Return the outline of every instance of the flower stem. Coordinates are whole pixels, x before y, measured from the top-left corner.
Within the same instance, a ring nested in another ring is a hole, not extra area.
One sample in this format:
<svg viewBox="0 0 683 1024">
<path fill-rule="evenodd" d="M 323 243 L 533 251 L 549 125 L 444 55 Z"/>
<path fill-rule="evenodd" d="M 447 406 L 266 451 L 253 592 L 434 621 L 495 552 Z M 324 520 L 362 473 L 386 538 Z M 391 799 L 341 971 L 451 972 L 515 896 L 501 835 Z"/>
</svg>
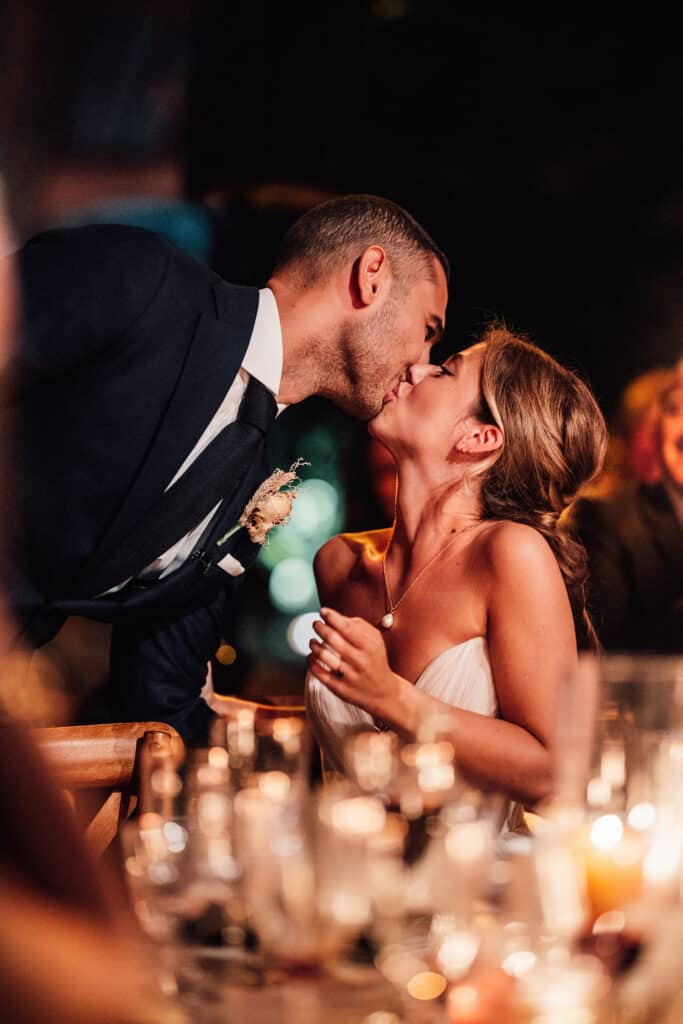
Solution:
<svg viewBox="0 0 683 1024">
<path fill-rule="evenodd" d="M 229 530 L 216 542 L 217 546 L 221 546 L 230 538 L 242 528 L 241 524 L 239 522 Z"/>
</svg>

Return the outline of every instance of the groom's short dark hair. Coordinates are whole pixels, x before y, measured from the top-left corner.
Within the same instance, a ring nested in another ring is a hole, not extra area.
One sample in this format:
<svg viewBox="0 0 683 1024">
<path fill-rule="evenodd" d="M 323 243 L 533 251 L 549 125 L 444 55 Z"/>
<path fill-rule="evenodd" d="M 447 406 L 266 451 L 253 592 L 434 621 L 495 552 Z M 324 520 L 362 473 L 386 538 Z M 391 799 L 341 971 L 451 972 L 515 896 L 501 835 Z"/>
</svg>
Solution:
<svg viewBox="0 0 683 1024">
<path fill-rule="evenodd" d="M 275 270 L 296 269 L 306 281 L 318 281 L 328 276 L 347 260 L 357 258 L 368 245 L 380 245 L 385 249 L 396 278 L 414 277 L 416 270 L 423 271 L 430 280 L 434 278 L 434 259 L 440 263 L 448 281 L 451 271 L 446 256 L 420 224 L 404 209 L 390 200 L 372 195 L 355 194 L 329 200 L 307 211 L 289 229 L 282 240 Z"/>
</svg>

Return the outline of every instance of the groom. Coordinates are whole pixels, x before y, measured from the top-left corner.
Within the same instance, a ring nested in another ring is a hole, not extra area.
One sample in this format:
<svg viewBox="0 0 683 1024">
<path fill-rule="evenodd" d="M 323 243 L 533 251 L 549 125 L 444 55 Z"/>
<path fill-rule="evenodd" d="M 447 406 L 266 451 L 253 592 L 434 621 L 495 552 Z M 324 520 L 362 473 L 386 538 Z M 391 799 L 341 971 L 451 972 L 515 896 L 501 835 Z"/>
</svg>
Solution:
<svg viewBox="0 0 683 1024">
<path fill-rule="evenodd" d="M 326 397 L 354 416 L 370 419 L 411 363 L 426 361 L 444 326 L 448 262 L 429 236 L 404 210 L 386 199 L 361 195 L 332 200 L 304 214 L 285 235 L 276 267 L 264 289 L 231 286 L 162 238 L 135 228 L 96 226 L 47 232 L 30 241 L 18 256 L 24 324 L 8 384 L 13 437 L 11 485 L 1 491 L 23 552 L 10 582 L 10 600 L 25 643 L 38 647 L 53 637 L 69 614 L 113 622 L 111 672 L 126 717 L 170 721 L 190 743 L 204 740 L 212 715 L 200 696 L 208 660 L 218 645 L 227 584 L 252 561 L 257 551 L 242 529 L 221 547 L 217 542 L 237 521 L 249 497 L 268 473 L 263 459 L 264 439 L 279 410 L 315 394 Z"/>
</svg>

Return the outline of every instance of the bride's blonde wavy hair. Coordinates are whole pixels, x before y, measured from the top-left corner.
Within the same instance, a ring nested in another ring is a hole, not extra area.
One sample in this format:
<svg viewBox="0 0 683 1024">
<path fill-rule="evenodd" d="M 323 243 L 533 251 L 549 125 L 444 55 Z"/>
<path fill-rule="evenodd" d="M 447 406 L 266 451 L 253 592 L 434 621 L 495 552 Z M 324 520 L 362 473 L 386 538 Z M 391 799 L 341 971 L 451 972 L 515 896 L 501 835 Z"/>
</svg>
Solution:
<svg viewBox="0 0 683 1024">
<path fill-rule="evenodd" d="M 489 327 L 482 339 L 483 350 L 480 381 L 482 401 L 476 415 L 483 422 L 494 422 L 504 433 L 503 447 L 478 467 L 483 518 L 507 519 L 532 526 L 546 538 L 558 562 L 570 599 L 580 645 L 599 648 L 599 642 L 586 609 L 587 562 L 585 549 L 561 527 L 560 518 L 582 487 L 596 477 L 603 464 L 607 442 L 607 431 L 602 413 L 588 386 L 576 375 L 534 345 L 500 325 Z"/>
</svg>

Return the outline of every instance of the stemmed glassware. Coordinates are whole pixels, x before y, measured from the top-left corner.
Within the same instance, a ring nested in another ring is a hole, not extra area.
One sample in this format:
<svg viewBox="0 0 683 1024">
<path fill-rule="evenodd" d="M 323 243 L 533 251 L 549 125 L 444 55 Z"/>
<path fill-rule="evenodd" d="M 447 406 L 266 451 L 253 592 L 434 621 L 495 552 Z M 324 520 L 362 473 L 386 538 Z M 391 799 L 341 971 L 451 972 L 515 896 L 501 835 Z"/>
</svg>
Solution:
<svg viewBox="0 0 683 1024">
<path fill-rule="evenodd" d="M 683 658 L 625 654 L 582 657 L 576 672 L 563 685 L 556 743 L 557 781 L 554 806 L 550 809 L 548 834 L 557 864 L 562 862 L 576 892 L 575 912 L 583 899 L 583 920 L 577 930 L 577 942 L 599 956 L 615 978 L 614 1001 L 624 1014 L 624 992 L 631 992 L 636 978 L 641 997 L 646 989 L 654 1000 L 656 964 L 665 951 L 658 940 L 665 924 L 681 917 L 681 868 L 683 841 Z M 548 880 L 546 894 L 553 887 Z"/>
<path fill-rule="evenodd" d="M 427 1019 L 488 1022 L 521 1007 L 529 1022 L 590 1022 L 597 1019 L 611 983 L 612 1006 L 623 1009 L 626 984 L 641 978 L 641 992 L 653 992 L 660 923 L 682 919 L 683 799 L 683 659 L 627 658 L 584 659 L 561 693 L 555 797 L 532 840 L 519 836 L 502 846 L 503 800 L 483 794 L 460 778 L 454 743 L 442 721 L 427 720 L 412 743 L 375 728 L 348 738 L 344 753 L 346 778 L 313 794 L 308 783 L 309 734 L 301 719 L 276 715 L 263 722 L 243 707 L 215 726 L 208 750 L 194 754 L 183 781 L 182 816 L 178 814 L 180 776 L 163 757 L 152 762 L 145 784 L 146 804 L 136 825 L 126 831 L 124 854 L 134 899 L 144 927 L 162 943 L 214 942 L 215 957 L 243 956 L 257 948 L 262 970 L 317 970 L 334 962 L 359 963 L 373 948 L 378 969 L 401 995 L 407 1019 L 418 1011 Z"/>
</svg>

